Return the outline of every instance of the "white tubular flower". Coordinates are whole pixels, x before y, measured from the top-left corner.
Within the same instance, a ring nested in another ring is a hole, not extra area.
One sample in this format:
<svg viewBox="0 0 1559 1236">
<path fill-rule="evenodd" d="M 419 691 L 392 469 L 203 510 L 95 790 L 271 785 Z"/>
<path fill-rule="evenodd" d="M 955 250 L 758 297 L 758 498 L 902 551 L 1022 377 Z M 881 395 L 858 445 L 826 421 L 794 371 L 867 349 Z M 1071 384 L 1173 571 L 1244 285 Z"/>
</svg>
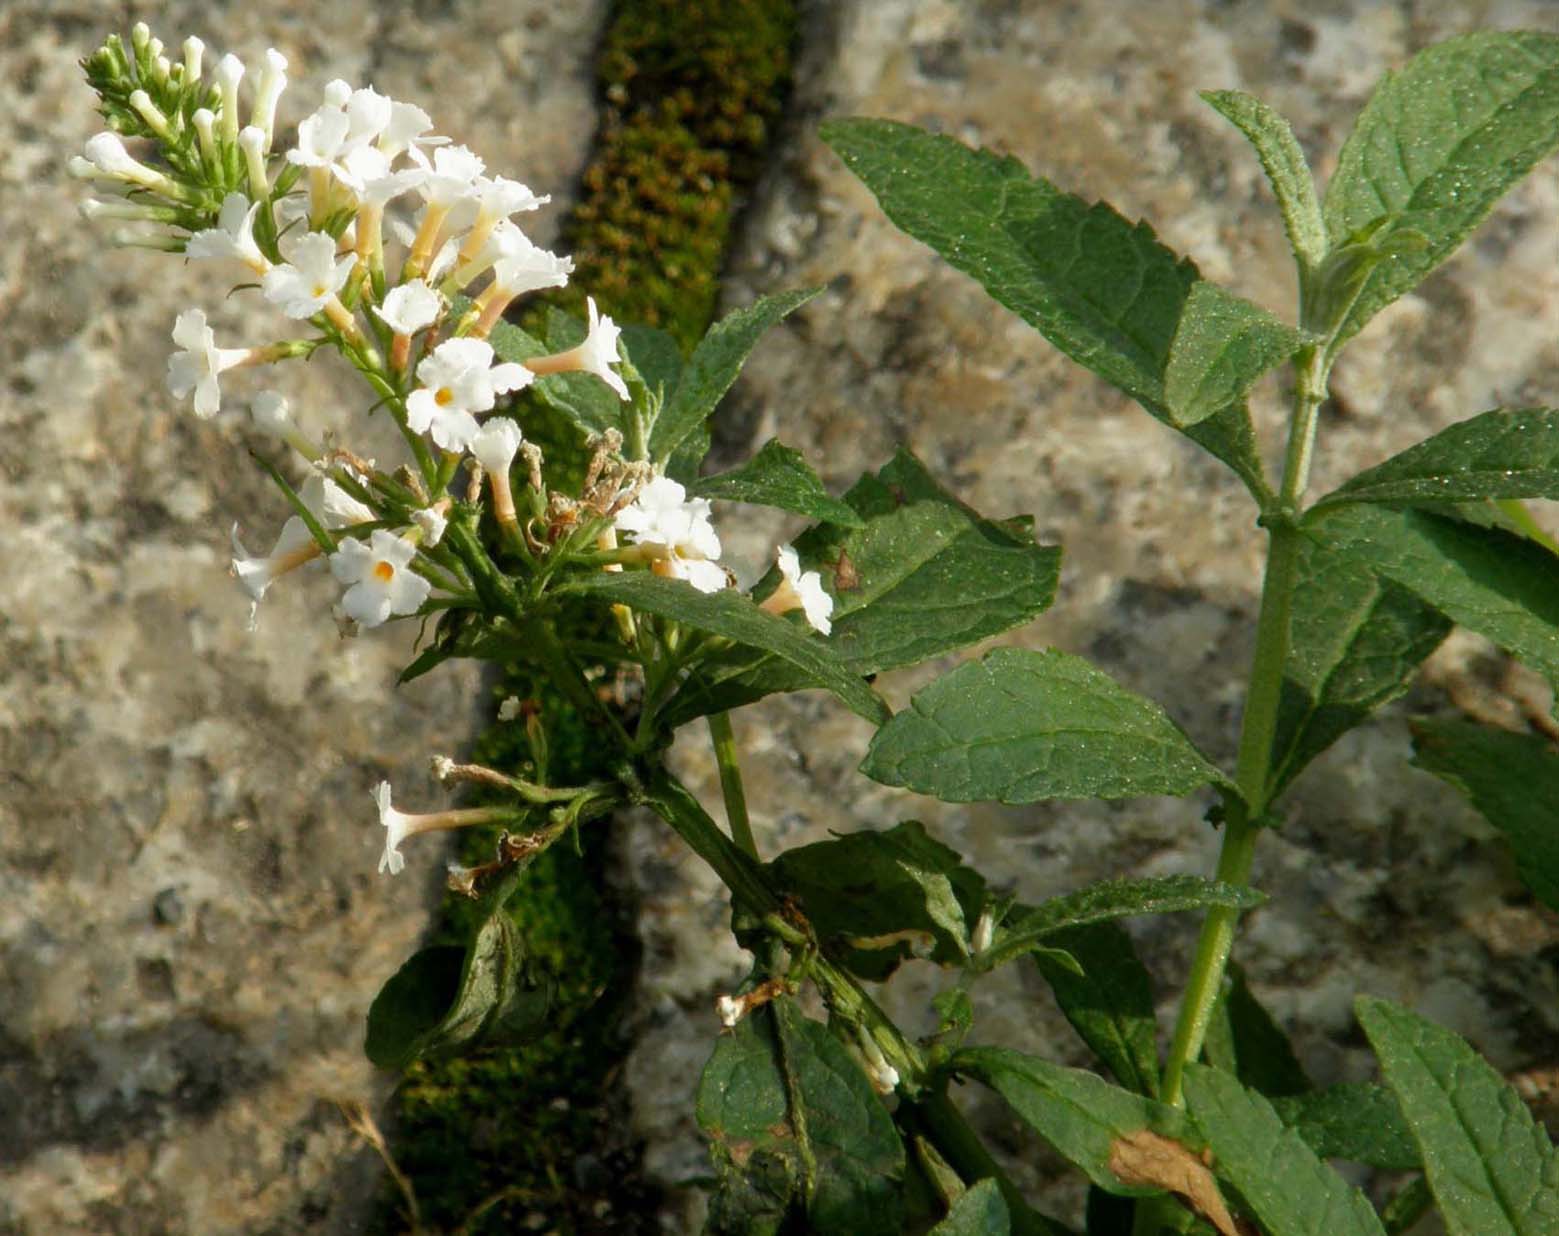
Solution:
<svg viewBox="0 0 1559 1236">
<path fill-rule="evenodd" d="M 623 377 L 608 366 L 620 362 L 618 339 L 621 332 L 609 316 L 599 315 L 593 298 L 587 298 L 589 320 L 587 337 L 581 344 L 564 352 L 528 360 L 525 365 L 538 375 L 575 371 L 590 372 L 606 383 L 624 400 L 630 398 Z"/>
<path fill-rule="evenodd" d="M 339 110 L 344 109 L 349 101 L 353 89 L 351 85 L 342 79 L 337 78 L 327 83 L 322 92 L 323 102 L 325 106 Z"/>
<path fill-rule="evenodd" d="M 223 56 L 215 72 L 221 100 L 221 110 L 220 117 L 223 135 L 228 142 L 236 142 L 239 125 L 238 100 L 238 87 L 246 68 L 240 59 L 230 53 Z"/>
<path fill-rule="evenodd" d="M 544 288 L 565 286 L 573 269 L 572 259 L 554 254 L 537 246 L 512 222 L 503 219 L 495 226 L 489 239 L 475 259 L 456 271 L 455 282 L 464 286 L 489 267 L 493 268 L 494 279 L 475 301 L 478 320 L 471 333 L 484 337 L 499 319 L 509 303 L 519 295 Z"/>
<path fill-rule="evenodd" d="M 190 236 L 185 247 L 186 256 L 197 259 L 229 258 L 239 260 L 257 273 L 263 274 L 271 269 L 271 264 L 260 251 L 254 239 L 253 229 L 260 202 L 251 203 L 242 193 L 234 192 L 224 197 L 216 228 L 205 229 Z"/>
<path fill-rule="evenodd" d="M 414 818 L 393 808 L 391 783 L 382 780 L 374 789 L 373 795 L 378 811 L 381 826 L 386 829 L 385 845 L 378 867 L 378 873 L 398 874 L 404 869 L 405 861 L 398 848 L 409 834 Z"/>
<path fill-rule="evenodd" d="M 180 399 L 194 391 L 194 412 L 203 419 L 211 418 L 220 408 L 219 374 L 253 360 L 254 354 L 251 349 L 223 349 L 216 346 L 213 330 L 206 325 L 206 316 L 201 309 L 183 311 L 176 320 L 171 336 L 181 349 L 168 357 L 167 378 L 172 395 Z"/>
<path fill-rule="evenodd" d="M 85 145 L 86 164 L 73 160 L 70 169 L 73 175 L 89 177 L 98 176 L 157 191 L 167 196 L 181 196 L 178 186 L 163 174 L 141 163 L 128 153 L 120 136 L 106 131 L 90 138 Z"/>
<path fill-rule="evenodd" d="M 250 599 L 250 606 L 246 625 L 250 631 L 256 630 L 258 607 L 272 583 L 281 576 L 320 556 L 321 550 L 301 518 L 294 516 L 286 521 L 269 555 L 263 556 L 250 555 L 241 542 L 237 522 L 231 528 L 231 540 L 234 556 L 231 561 L 230 572 Z"/>
<path fill-rule="evenodd" d="M 375 529 L 368 542 L 351 538 L 344 538 L 329 559 L 331 570 L 337 581 L 347 586 L 341 602 L 344 613 L 364 627 L 377 627 L 393 616 L 415 613 L 431 591 L 431 582 L 409 569 L 416 550 L 414 545 L 384 529 Z"/>
<path fill-rule="evenodd" d="M 380 136 L 391 122 L 394 104 L 390 98 L 377 92 L 371 85 L 353 91 L 344 108 L 349 121 L 349 128 L 346 145 L 349 150 L 366 145 Z"/>
<path fill-rule="evenodd" d="M 435 149 L 431 162 L 416 146 L 411 149 L 412 158 L 427 170 L 428 176 L 421 188 L 422 195 L 429 206 L 446 212 L 456 204 L 472 194 L 474 186 L 485 170 L 485 164 L 480 157 L 463 145 L 448 145 Z"/>
<path fill-rule="evenodd" d="M 251 416 L 257 428 L 271 436 L 283 439 L 297 430 L 291 418 L 288 400 L 280 392 L 269 390 L 256 395 L 250 405 Z"/>
<path fill-rule="evenodd" d="M 208 166 L 216 166 L 217 160 L 214 132 L 215 116 L 208 108 L 200 108 L 192 113 L 191 120 L 197 134 L 202 158 Z"/>
<path fill-rule="evenodd" d="M 533 380 L 526 367 L 509 362 L 493 366 L 494 353 L 490 345 L 478 339 L 456 338 L 439 345 L 417 365 L 417 377 L 424 384 L 407 399 L 408 424 L 415 432 L 430 432 L 437 445 L 448 450 L 465 450 L 479 430 L 473 414 L 490 410 L 495 404 L 497 394 L 521 389 Z"/>
<path fill-rule="evenodd" d="M 414 144 L 431 146 L 447 143 L 449 139 L 442 137 L 422 137 L 432 127 L 431 119 L 423 109 L 414 105 L 392 100 L 388 124 L 378 136 L 376 145 L 387 158 L 392 160 Z"/>
<path fill-rule="evenodd" d="M 487 807 L 456 809 L 424 814 L 408 814 L 393 808 L 392 789 L 389 781 L 381 781 L 371 792 L 378 810 L 380 824 L 386 831 L 384 848 L 378 867 L 380 873 L 398 874 L 404 869 L 405 861 L 398 849 L 407 838 L 426 832 L 456 829 L 473 825 L 512 821 L 514 813 L 503 808 Z"/>
<path fill-rule="evenodd" d="M 362 523 L 374 521 L 377 517 L 373 510 L 350 494 L 332 479 L 317 471 L 311 473 L 300 488 L 299 498 L 325 527 L 337 530 Z"/>
<path fill-rule="evenodd" d="M 297 136 L 297 146 L 287 152 L 287 160 L 296 165 L 312 168 L 327 168 L 334 162 L 346 139 L 351 123 L 339 106 L 332 106 L 326 103 L 299 124 Z"/>
<path fill-rule="evenodd" d="M 830 634 L 834 599 L 823 589 L 820 574 L 814 571 L 802 573 L 797 553 L 790 545 L 782 545 L 777 549 L 777 562 L 782 578 L 780 584 L 761 605 L 762 610 L 775 614 L 781 614 L 800 608 L 803 612 L 807 623 L 815 630 L 825 635 Z"/>
<path fill-rule="evenodd" d="M 411 513 L 412 520 L 423 533 L 422 545 L 427 548 L 436 547 L 442 539 L 448 523 L 446 511 L 436 506 L 416 510 Z"/>
<path fill-rule="evenodd" d="M 510 418 L 499 417 L 488 421 L 472 439 L 470 451 L 488 474 L 493 496 L 494 517 L 506 527 L 518 526 L 509 474 L 515 457 L 524 439 L 517 423 Z"/>
<path fill-rule="evenodd" d="M 285 71 L 288 65 L 287 57 L 272 47 L 265 54 L 265 66 L 262 70 L 253 107 L 250 114 L 250 125 L 260 131 L 263 136 L 262 150 L 269 152 L 273 138 L 276 107 L 280 97 L 289 82 Z"/>
<path fill-rule="evenodd" d="M 734 1028 L 746 1010 L 745 1002 L 741 998 L 720 994 L 715 1001 L 715 1009 L 722 1026 L 728 1029 Z"/>
<path fill-rule="evenodd" d="M 266 135 L 259 127 L 250 125 L 244 128 L 239 134 L 238 145 L 244 157 L 250 192 L 257 201 L 269 196 L 269 184 L 265 153 L 268 143 Z"/>
<path fill-rule="evenodd" d="M 354 253 L 336 259 L 336 239 L 325 232 L 312 232 L 299 240 L 293 250 L 292 261 L 268 270 L 262 281 L 262 290 L 266 299 L 280 308 L 289 318 L 306 319 L 322 311 L 346 282 L 357 259 Z"/>
<path fill-rule="evenodd" d="M 634 503 L 616 515 L 615 529 L 633 535 L 635 544 L 649 551 L 646 555 L 655 573 L 687 581 L 701 592 L 710 593 L 722 590 L 729 584 L 724 570 L 716 564 L 722 547 L 709 519 L 710 503 L 705 499 L 687 499 L 683 485 L 667 477 L 656 477 L 640 493 Z"/>
<path fill-rule="evenodd" d="M 423 280 L 413 280 L 389 290 L 382 304 L 373 308 L 373 312 L 399 335 L 412 335 L 432 325 L 438 318 L 444 307 L 444 298 Z"/>
<path fill-rule="evenodd" d="M 533 211 L 550 201 L 550 196 L 538 196 L 522 183 L 502 177 L 489 178 L 482 175 L 473 182 L 473 194 L 468 198 L 477 210 L 459 257 L 462 263 L 471 261 L 481 250 L 495 225 L 508 220 L 513 213 Z"/>
<path fill-rule="evenodd" d="M 205 44 L 197 36 L 188 36 L 182 45 L 183 53 L 184 79 L 181 84 L 188 85 L 199 81 L 202 74 L 202 61 Z"/>
<path fill-rule="evenodd" d="M 158 108 L 144 89 L 137 89 L 129 95 L 128 102 L 146 124 L 160 137 L 168 141 L 171 137 L 168 120 Z"/>
<path fill-rule="evenodd" d="M 391 171 L 391 160 L 374 146 L 362 146 L 346 152 L 333 166 L 337 179 L 351 189 L 362 204 L 382 207 L 395 197 L 419 186 L 428 174 L 424 169 L 414 167 Z"/>
</svg>

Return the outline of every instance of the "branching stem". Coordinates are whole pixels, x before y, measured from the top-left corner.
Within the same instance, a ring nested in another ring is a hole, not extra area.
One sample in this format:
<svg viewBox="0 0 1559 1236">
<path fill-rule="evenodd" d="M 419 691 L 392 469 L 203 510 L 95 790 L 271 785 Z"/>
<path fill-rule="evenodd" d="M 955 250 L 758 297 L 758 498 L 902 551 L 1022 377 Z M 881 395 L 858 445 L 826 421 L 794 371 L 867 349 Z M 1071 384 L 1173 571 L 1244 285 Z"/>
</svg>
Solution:
<svg viewBox="0 0 1559 1236">
<path fill-rule="evenodd" d="M 1302 351 L 1296 361 L 1296 393 L 1281 490 L 1275 509 L 1262 513 L 1270 538 L 1251 674 L 1234 779 L 1240 796 L 1230 802 L 1215 878 L 1230 884 L 1245 885 L 1249 880 L 1256 838 L 1270 798 L 1271 761 L 1290 637 L 1290 620 L 1303 535 L 1296 521 L 1307 482 L 1319 408 L 1324 397 L 1330 360 L 1327 348 L 1314 344 Z M 1239 910 L 1229 907 L 1213 907 L 1204 920 L 1164 1073 L 1162 1099 L 1177 1106 L 1182 1103 L 1185 1066 L 1199 1057 L 1226 970 Z"/>
</svg>

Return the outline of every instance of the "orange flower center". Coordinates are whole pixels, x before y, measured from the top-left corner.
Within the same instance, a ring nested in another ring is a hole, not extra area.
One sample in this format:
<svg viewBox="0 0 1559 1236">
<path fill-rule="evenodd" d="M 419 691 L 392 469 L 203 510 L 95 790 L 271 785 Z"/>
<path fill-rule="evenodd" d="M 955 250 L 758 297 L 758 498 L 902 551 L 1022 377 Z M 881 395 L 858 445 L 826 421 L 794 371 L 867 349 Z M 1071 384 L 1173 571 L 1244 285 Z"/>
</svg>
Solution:
<svg viewBox="0 0 1559 1236">
<path fill-rule="evenodd" d="M 388 584 L 394 577 L 396 568 L 388 561 L 380 560 L 373 566 L 373 574 L 381 583 Z"/>
<path fill-rule="evenodd" d="M 435 402 L 440 406 L 446 406 L 453 401 L 454 397 L 453 393 L 449 388 L 445 387 L 440 389 L 434 394 Z"/>
</svg>

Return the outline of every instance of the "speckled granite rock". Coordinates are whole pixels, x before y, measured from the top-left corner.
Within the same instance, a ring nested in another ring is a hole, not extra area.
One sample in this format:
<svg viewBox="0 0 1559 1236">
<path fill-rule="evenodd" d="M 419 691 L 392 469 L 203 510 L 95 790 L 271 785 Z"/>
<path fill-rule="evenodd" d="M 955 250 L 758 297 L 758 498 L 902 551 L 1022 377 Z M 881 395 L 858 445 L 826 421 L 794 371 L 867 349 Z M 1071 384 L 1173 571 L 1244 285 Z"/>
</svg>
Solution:
<svg viewBox="0 0 1559 1236">
<path fill-rule="evenodd" d="M 254 635 L 245 632 L 245 606 L 226 573 L 230 524 L 263 543 L 285 515 L 272 487 L 242 453 L 249 435 L 236 417 L 201 424 L 165 392 L 169 326 L 180 307 L 203 304 L 226 345 L 240 337 L 244 296 L 226 303 L 220 274 L 159 255 L 110 250 L 74 213 L 84 187 L 63 177 L 63 164 L 99 126 L 75 64 L 124 16 L 147 16 L 170 44 L 196 32 L 214 48 L 252 57 L 274 44 L 292 61 L 282 121 L 296 122 L 335 75 L 424 103 L 440 127 L 555 200 L 539 231 L 544 239 L 577 177 L 595 123 L 589 68 L 604 5 L 485 0 L 454 6 L 186 3 L 116 6 L 53 0 L 0 7 L 0 224 L 8 235 L 0 292 L 7 328 L 1 341 L 0 659 L 0 1231 L 45 1234 L 352 1231 L 379 1167 L 347 1130 L 333 1102 L 378 1097 L 384 1089 L 360 1054 L 362 1019 L 376 988 L 416 944 L 436 895 L 430 864 L 391 884 L 373 873 L 378 844 L 368 789 L 386 775 L 409 803 L 438 801 L 422 772 L 430 752 L 460 748 L 476 724 L 477 680 L 472 671 L 444 672 L 391 694 L 413 632 L 398 629 L 343 643 L 328 615 L 335 588 L 322 572 L 273 590 Z M 361 453 L 395 456 L 382 420 L 363 429 L 364 391 L 326 358 L 280 377 L 310 428 L 347 427 Z"/>
<path fill-rule="evenodd" d="M 1379 71 L 1442 37 L 1485 26 L 1552 26 L 1552 9 L 1538 3 L 1423 6 L 1402 4 L 976 3 L 849 0 L 815 7 L 792 130 L 749 221 L 732 299 L 828 280 L 832 286 L 757 350 L 722 429 L 731 455 L 776 435 L 802 449 L 840 489 L 905 444 L 963 498 L 993 516 L 1032 511 L 1043 539 L 1067 549 L 1058 604 L 1011 641 L 1084 654 L 1132 688 L 1159 699 L 1205 750 L 1231 765 L 1253 626 L 1261 542 L 1251 506 L 1233 476 L 1064 357 L 967 279 L 899 232 L 815 134 L 824 117 L 861 113 L 910 121 L 1012 153 L 1056 183 L 1150 220 L 1167 243 L 1243 294 L 1289 317 L 1294 283 L 1278 217 L 1256 161 L 1239 135 L 1196 97 L 1198 89 L 1240 87 L 1287 114 L 1324 177 Z M 1258 992 L 1293 1029 L 1303 1059 L 1321 1081 L 1365 1076 L 1372 1064 L 1352 1023 L 1350 996 L 1361 990 L 1401 1000 L 1469 1035 L 1501 1068 L 1552 1064 L 1559 1053 L 1559 998 L 1553 962 L 1559 924 L 1525 897 L 1490 829 L 1438 782 L 1406 766 L 1408 712 L 1446 707 L 1449 694 L 1491 711 L 1514 706 L 1481 683 L 1499 663 L 1479 641 L 1458 636 L 1432 662 L 1425 684 L 1323 758 L 1283 805 L 1284 825 L 1259 846 L 1255 877 L 1272 901 L 1250 919 L 1236 949 Z M 1313 492 L 1458 419 L 1493 406 L 1559 400 L 1559 165 L 1551 160 L 1506 201 L 1460 257 L 1376 321 L 1337 368 Z M 1197 801 L 953 807 L 887 790 L 854 775 L 869 731 L 818 695 L 764 703 L 737 716 L 756 831 L 765 852 L 841 830 L 918 818 L 1028 900 L 1110 876 L 1210 871 L 1217 844 Z M 654 873 L 646 896 L 649 1028 L 630 1069 L 658 1171 L 683 1181 L 703 1166 L 686 1105 L 702 1058 L 685 1041 L 715 1034 L 711 997 L 742 972 L 740 955 L 722 942 L 716 890 L 646 824 L 635 869 Z M 976 1036 L 1080 1062 L 1083 1053 L 1034 974 L 1015 966 L 978 987 Z M 1160 980 L 1167 1031 L 1196 926 L 1189 916 L 1133 923 L 1140 947 Z M 1028 1183 L 1045 1179 L 1049 1163 L 1011 1119 L 969 1095 Z M 720 524 L 732 554 L 755 570 L 785 527 L 743 517 Z M 911 965 L 888 988 L 887 1001 L 918 1029 L 939 976 Z M 710 803 L 719 789 L 702 734 L 686 735 L 681 765 Z M 1280 450 L 1281 390 L 1272 378 L 1258 388 L 1255 412 L 1268 452 Z M 933 674 L 926 670 L 887 676 L 881 685 L 896 707 Z M 1510 689 L 1547 699 L 1520 673 Z M 1076 1207 L 1076 1190 L 1061 1189 L 1052 1204 Z"/>
</svg>

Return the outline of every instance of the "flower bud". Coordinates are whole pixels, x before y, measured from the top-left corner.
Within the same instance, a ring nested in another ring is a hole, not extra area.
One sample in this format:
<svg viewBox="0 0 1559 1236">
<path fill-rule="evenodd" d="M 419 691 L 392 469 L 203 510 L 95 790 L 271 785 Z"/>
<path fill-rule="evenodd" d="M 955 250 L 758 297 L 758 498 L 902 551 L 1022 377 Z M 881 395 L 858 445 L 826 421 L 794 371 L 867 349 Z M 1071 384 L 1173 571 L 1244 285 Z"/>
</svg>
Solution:
<svg viewBox="0 0 1559 1236">
<path fill-rule="evenodd" d="M 200 81 L 202 73 L 202 59 L 205 45 L 201 39 L 192 35 L 183 42 L 184 85 Z"/>
</svg>

